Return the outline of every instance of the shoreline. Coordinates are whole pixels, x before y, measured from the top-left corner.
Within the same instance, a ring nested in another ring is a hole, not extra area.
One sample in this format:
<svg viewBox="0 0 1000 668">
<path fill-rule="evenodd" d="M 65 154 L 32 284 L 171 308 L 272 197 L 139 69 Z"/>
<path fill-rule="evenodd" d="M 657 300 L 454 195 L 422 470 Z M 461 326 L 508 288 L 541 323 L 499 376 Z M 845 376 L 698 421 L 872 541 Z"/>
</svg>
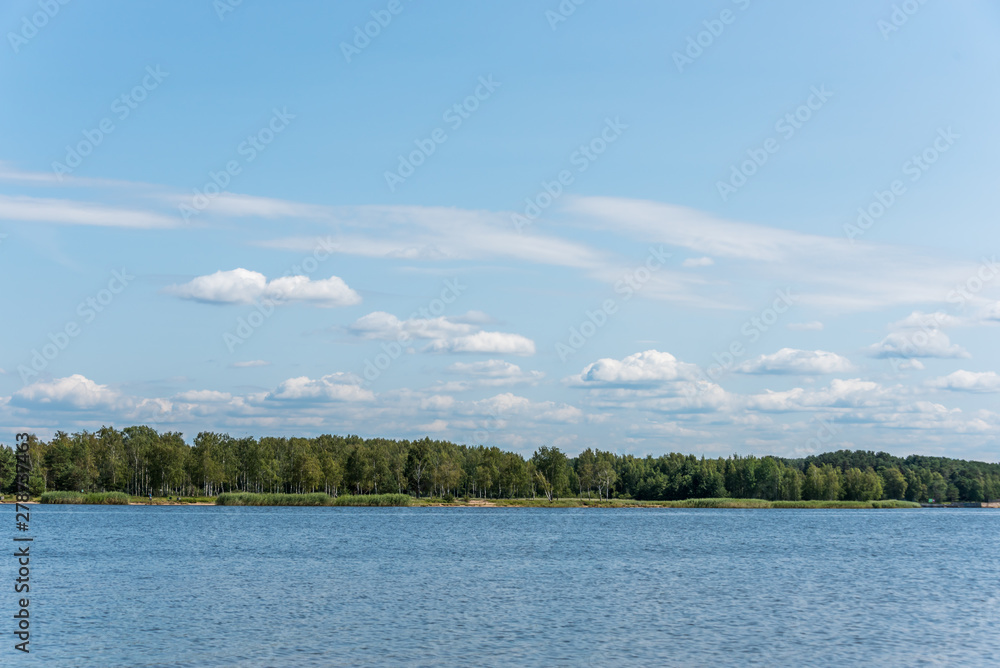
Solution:
<svg viewBox="0 0 1000 668">
<path fill-rule="evenodd" d="M 402 494 L 328 496 L 323 493 L 301 494 L 262 494 L 229 492 L 213 497 L 153 498 L 152 503 L 145 497 L 126 496 L 122 493 L 50 493 L 25 503 L 51 505 L 199 506 L 326 507 L 494 508 L 567 508 L 608 509 L 631 508 L 640 509 L 858 509 L 985 508 L 1000 509 L 1000 501 L 978 502 L 923 503 L 895 500 L 874 500 L 868 501 L 826 500 L 774 501 L 759 499 L 715 498 L 699 498 L 680 500 L 601 499 L 572 497 L 549 500 L 545 498 L 513 498 L 501 499 L 430 497 L 417 498 Z M 2 503 L 14 503 L 5 499 Z"/>
<path fill-rule="evenodd" d="M 255 498 L 223 499 L 221 503 L 215 499 L 203 498 L 182 501 L 154 498 L 153 502 L 130 498 L 127 503 L 77 500 L 49 501 L 33 500 L 26 503 L 46 505 L 100 505 L 167 506 L 315 507 L 398 507 L 421 508 L 544 508 L 623 509 L 756 509 L 771 510 L 794 509 L 908 509 L 962 507 L 980 507 L 985 504 L 962 503 L 952 506 L 940 504 L 922 504 L 911 502 L 887 500 L 871 501 L 772 501 L 757 499 L 692 499 L 668 501 L 643 501 L 627 499 L 604 500 L 571 498 L 561 499 L 458 499 L 451 501 L 438 498 L 420 498 L 398 499 L 390 503 L 373 503 L 374 498 L 363 496 L 355 497 L 345 496 L 306 500 L 297 495 L 282 495 L 286 498 L 259 499 Z M 1000 503 L 992 503 L 989 507 L 999 507 Z"/>
</svg>

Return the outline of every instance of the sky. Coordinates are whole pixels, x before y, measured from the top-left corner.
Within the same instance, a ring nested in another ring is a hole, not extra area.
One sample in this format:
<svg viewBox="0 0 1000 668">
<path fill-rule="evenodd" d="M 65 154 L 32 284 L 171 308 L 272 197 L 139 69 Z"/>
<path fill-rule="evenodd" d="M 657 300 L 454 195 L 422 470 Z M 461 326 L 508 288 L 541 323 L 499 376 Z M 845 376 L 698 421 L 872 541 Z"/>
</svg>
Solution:
<svg viewBox="0 0 1000 668">
<path fill-rule="evenodd" d="M 995 198 L 1000 170 L 1000 6 L 985 1 L 838 2 L 526 0 L 506 3 L 183 0 L 167 3 L 9 1 L 0 8 L 0 270 L 5 327 L 0 328 L 0 432 L 40 434 L 143 423 L 192 438 L 205 429 L 239 436 L 347 434 L 492 445 L 526 454 L 545 444 L 575 454 L 589 447 L 626 454 L 773 455 L 795 457 L 844 448 L 1000 461 L 1000 270 Z"/>
</svg>

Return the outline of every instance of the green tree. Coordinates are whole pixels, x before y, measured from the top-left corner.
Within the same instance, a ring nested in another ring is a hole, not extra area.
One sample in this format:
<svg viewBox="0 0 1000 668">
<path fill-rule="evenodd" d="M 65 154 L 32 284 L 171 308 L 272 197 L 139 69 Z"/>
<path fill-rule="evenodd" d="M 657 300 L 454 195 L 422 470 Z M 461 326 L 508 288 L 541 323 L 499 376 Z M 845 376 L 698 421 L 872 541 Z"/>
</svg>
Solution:
<svg viewBox="0 0 1000 668">
<path fill-rule="evenodd" d="M 617 473 L 615 469 L 615 457 L 612 453 L 599 451 L 596 456 L 595 469 L 595 479 L 597 483 L 599 496 L 603 489 L 605 499 L 610 499 L 611 491 L 618 479 Z"/>
<path fill-rule="evenodd" d="M 884 470 L 882 473 L 884 492 L 885 497 L 891 499 L 897 499 L 901 500 L 906 498 L 906 493 L 908 484 L 906 478 L 899 469 L 894 467 Z"/>
<path fill-rule="evenodd" d="M 596 459 L 592 450 L 588 448 L 579 455 L 576 461 L 576 471 L 579 481 L 581 495 L 585 490 L 589 499 L 591 496 L 591 492 L 595 482 L 596 476 Z"/>
<path fill-rule="evenodd" d="M 532 460 L 535 465 L 539 485 L 550 501 L 554 498 L 565 494 L 568 489 L 568 462 L 566 456 L 556 447 L 541 446 L 533 455 Z"/>
</svg>

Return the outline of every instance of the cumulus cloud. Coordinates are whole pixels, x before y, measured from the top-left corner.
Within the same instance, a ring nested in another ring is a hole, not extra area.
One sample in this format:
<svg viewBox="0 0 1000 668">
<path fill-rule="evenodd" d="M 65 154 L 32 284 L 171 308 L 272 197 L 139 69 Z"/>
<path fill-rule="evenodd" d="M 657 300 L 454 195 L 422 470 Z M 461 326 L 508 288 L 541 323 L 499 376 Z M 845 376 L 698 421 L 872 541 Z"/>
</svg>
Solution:
<svg viewBox="0 0 1000 668">
<path fill-rule="evenodd" d="M 361 297 L 337 276 L 314 281 L 305 276 L 286 276 L 269 281 L 262 273 L 240 268 L 232 270 L 218 271 L 213 274 L 197 277 L 187 283 L 167 287 L 166 292 L 178 297 L 207 303 L 224 304 L 246 304 L 261 300 L 268 300 L 279 303 L 301 302 L 323 307 L 347 306 L 360 303 Z"/>
<path fill-rule="evenodd" d="M 484 361 L 467 363 L 461 362 L 452 364 L 445 369 L 451 373 L 464 375 L 472 378 L 476 385 L 489 386 L 506 385 L 520 383 L 536 383 L 544 377 L 544 373 L 537 371 L 524 371 L 517 365 L 500 359 L 492 359 Z M 457 387 L 461 388 L 468 387 L 467 383 L 460 383 Z"/>
<path fill-rule="evenodd" d="M 548 408 L 539 413 L 537 419 L 542 421 L 574 424 L 580 422 L 584 417 L 584 413 L 578 408 L 574 406 L 566 404 L 560 404 L 560 405 Z"/>
<path fill-rule="evenodd" d="M 366 339 L 405 341 L 418 339 L 430 341 L 424 350 L 438 352 L 531 355 L 535 354 L 535 345 L 533 341 L 521 335 L 510 333 L 483 331 L 480 325 L 488 319 L 481 312 L 470 312 L 462 316 L 441 316 L 433 318 L 411 318 L 402 320 L 387 312 L 377 311 L 361 317 L 347 329 L 354 334 Z"/>
<path fill-rule="evenodd" d="M 462 318 L 445 316 L 430 318 L 411 318 L 404 320 L 384 311 L 376 311 L 362 317 L 349 327 L 349 331 L 362 338 L 381 340 L 432 339 L 442 339 L 474 332 L 477 328 L 475 324 Z"/>
<path fill-rule="evenodd" d="M 948 375 L 928 381 L 928 385 L 936 388 L 967 392 L 985 393 L 1000 392 L 1000 375 L 993 371 L 983 372 L 974 372 L 963 370 L 958 370 Z"/>
<path fill-rule="evenodd" d="M 273 391 L 267 394 L 267 400 L 298 402 L 352 402 L 369 401 L 374 399 L 374 394 L 370 391 L 361 387 L 361 379 L 353 374 L 338 372 L 315 380 L 305 376 L 293 378 L 284 381 Z"/>
<path fill-rule="evenodd" d="M 996 302 L 989 305 L 982 309 L 979 315 L 982 320 L 993 321 L 1000 321 L 1000 302 Z"/>
<path fill-rule="evenodd" d="M 435 340 L 430 344 L 429 349 L 438 352 L 508 354 L 526 356 L 535 354 L 535 345 L 533 341 L 519 334 L 481 331 L 474 334 L 446 339 Z"/>
<path fill-rule="evenodd" d="M 768 412 L 781 412 L 813 409 L 822 407 L 831 408 L 867 408 L 894 404 L 898 399 L 892 391 L 875 382 L 856 379 L 834 379 L 828 387 L 814 390 L 795 388 L 785 391 L 768 391 L 748 397 L 747 406 L 753 409 Z"/>
<path fill-rule="evenodd" d="M 621 360 L 602 358 L 588 365 L 573 379 L 576 384 L 587 386 L 649 386 L 677 380 L 694 380 L 703 377 L 696 365 L 680 362 L 672 354 L 655 350 L 648 350 L 628 356 Z"/>
<path fill-rule="evenodd" d="M 915 329 L 936 329 L 946 327 L 955 327 L 973 324 L 971 320 L 961 317 L 952 315 L 939 311 L 929 313 L 918 311 L 914 311 L 905 318 L 889 325 L 889 328 L 894 330 Z"/>
<path fill-rule="evenodd" d="M 188 403 L 224 403 L 232 400 L 232 395 L 229 393 L 210 390 L 190 390 L 177 394 L 174 398 L 175 400 Z"/>
<path fill-rule="evenodd" d="M 775 353 L 767 355 L 761 355 L 737 366 L 736 371 L 748 374 L 820 374 L 848 372 L 854 367 L 848 359 L 837 354 L 821 350 L 811 351 L 788 348 L 783 348 Z"/>
<path fill-rule="evenodd" d="M 910 332 L 894 332 L 889 334 L 878 343 L 869 347 L 868 351 L 874 358 L 966 358 L 971 356 L 966 350 L 956 344 L 952 344 L 948 336 L 943 332 L 937 329 L 927 330 L 922 329 Z"/>
<path fill-rule="evenodd" d="M 454 396 L 435 394 L 420 400 L 420 410 L 442 411 L 451 409 L 455 403 Z"/>
<path fill-rule="evenodd" d="M 74 374 L 70 376 L 49 381 L 38 381 L 15 392 L 11 401 L 12 405 L 29 408 L 43 408 L 61 410 L 81 410 L 112 409 L 120 404 L 121 394 L 105 385 L 100 385 L 80 374 Z"/>
</svg>

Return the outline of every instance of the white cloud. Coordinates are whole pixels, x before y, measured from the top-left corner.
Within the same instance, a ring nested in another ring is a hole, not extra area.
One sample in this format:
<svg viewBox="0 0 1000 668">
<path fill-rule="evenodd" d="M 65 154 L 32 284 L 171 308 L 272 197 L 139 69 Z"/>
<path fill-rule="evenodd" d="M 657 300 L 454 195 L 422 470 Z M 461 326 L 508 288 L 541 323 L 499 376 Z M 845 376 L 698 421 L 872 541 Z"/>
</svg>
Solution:
<svg viewBox="0 0 1000 668">
<path fill-rule="evenodd" d="M 365 339 L 390 340 L 404 342 L 414 339 L 429 340 L 425 350 L 437 352 L 530 355 L 535 354 L 535 345 L 533 341 L 521 335 L 509 333 L 482 331 L 479 323 L 484 321 L 484 313 L 470 312 L 463 316 L 443 316 L 432 318 L 411 318 L 403 321 L 391 314 L 379 311 L 363 316 L 347 329 L 353 333 Z"/>
<path fill-rule="evenodd" d="M 361 387 L 361 379 L 351 374 L 337 372 L 315 380 L 305 376 L 293 378 L 284 381 L 273 391 L 267 394 L 266 399 L 280 401 L 321 402 L 337 401 L 352 402 L 369 401 L 374 399 L 374 394 L 370 391 Z"/>
<path fill-rule="evenodd" d="M 330 220 L 334 217 L 328 207 L 306 204 L 292 201 L 224 192 L 209 200 L 206 210 L 217 215 L 233 217 L 290 218 L 321 220 Z M 171 202 L 177 205 L 184 204 L 190 205 L 190 195 L 185 194 L 169 197 Z M 315 248 L 315 240 L 312 247 Z"/>
<path fill-rule="evenodd" d="M 991 321 L 1000 321 L 1000 302 L 995 302 L 983 308 L 979 315 L 980 319 Z"/>
<path fill-rule="evenodd" d="M 432 395 L 420 400 L 420 410 L 442 411 L 451 409 L 455 405 L 455 401 L 454 397 L 447 395 Z"/>
<path fill-rule="evenodd" d="M 449 424 L 447 421 L 440 419 L 436 419 L 429 423 L 415 426 L 419 431 L 429 433 L 439 433 L 447 431 Z"/>
<path fill-rule="evenodd" d="M 714 260 L 706 256 L 686 259 L 682 262 L 682 267 L 702 267 L 714 265 Z"/>
<path fill-rule="evenodd" d="M 747 406 L 752 409 L 770 412 L 782 412 L 815 409 L 820 407 L 833 408 L 860 408 L 893 405 L 897 400 L 894 391 L 886 388 L 875 382 L 856 379 L 834 379 L 827 388 L 812 390 L 797 388 L 785 391 L 774 391 L 768 390 L 761 394 L 752 395 L 747 398 Z"/>
<path fill-rule="evenodd" d="M 491 386 L 508 385 L 520 383 L 536 383 L 542 379 L 545 374 L 539 371 L 524 371 L 517 365 L 500 359 L 493 359 L 484 361 L 466 363 L 460 362 L 449 365 L 446 370 L 451 373 L 465 375 L 474 379 L 474 384 L 478 386 Z M 470 385 L 460 380 L 454 387 L 458 389 L 466 389 Z"/>
<path fill-rule="evenodd" d="M 405 340 L 409 338 L 424 339 L 441 339 L 474 332 L 477 328 L 474 324 L 454 317 L 443 316 L 432 318 L 411 318 L 403 321 L 388 312 L 376 311 L 359 318 L 349 329 L 353 333 L 365 339 L 386 340 Z"/>
<path fill-rule="evenodd" d="M 84 410 L 113 409 L 121 403 L 121 395 L 107 386 L 98 384 L 82 375 L 75 374 L 68 377 L 45 381 L 38 381 L 15 392 L 11 401 L 12 405 L 30 408 L 40 408 L 62 410 Z"/>
<path fill-rule="evenodd" d="M 679 380 L 693 380 L 701 377 L 701 373 L 696 365 L 681 362 L 669 353 L 655 350 L 649 350 L 633 354 L 619 361 L 611 358 L 602 358 L 584 368 L 579 375 L 573 378 L 574 383 L 586 386 L 620 386 L 653 385 Z"/>
<path fill-rule="evenodd" d="M 591 226 L 648 243 L 661 243 L 716 257 L 730 258 L 741 263 L 743 281 L 753 278 L 784 281 L 799 286 L 799 303 L 840 311 L 870 310 L 905 304 L 945 303 L 954 285 L 963 283 L 981 269 L 977 264 L 916 255 L 911 248 L 866 242 L 848 243 L 846 236 L 830 237 L 757 224 L 723 220 L 697 210 L 658 202 L 607 197 L 574 197 L 567 199 L 565 211 L 579 216 Z M 704 306 L 713 307 L 725 303 L 723 291 L 732 291 L 732 283 L 702 284 L 678 283 L 678 290 L 648 293 L 653 296 L 674 301 L 691 301 L 691 295 L 701 296 Z"/>
<path fill-rule="evenodd" d="M 846 358 L 834 353 L 820 350 L 811 351 L 788 348 L 783 348 L 775 353 L 762 355 L 738 365 L 735 370 L 742 373 L 751 374 L 822 374 L 847 372 L 853 369 L 851 362 Z"/>
<path fill-rule="evenodd" d="M 820 331 L 824 329 L 824 324 L 819 321 L 809 321 L 807 322 L 790 323 L 786 326 L 789 330 L 798 331 Z"/>
<path fill-rule="evenodd" d="M 482 415 L 497 416 L 525 411 L 531 407 L 532 403 L 528 398 L 519 396 L 508 392 L 485 399 L 466 403 L 467 411 L 472 414 Z"/>
<path fill-rule="evenodd" d="M 314 281 L 305 276 L 291 276 L 278 278 L 269 282 L 263 274 L 241 268 L 232 270 L 218 271 L 213 274 L 197 277 L 186 284 L 167 287 L 166 292 L 179 297 L 208 303 L 229 304 L 247 304 L 263 299 L 280 303 L 303 302 L 323 307 L 347 306 L 360 303 L 361 297 L 337 276 Z"/>
<path fill-rule="evenodd" d="M 879 358 L 965 358 L 970 357 L 969 353 L 960 346 L 951 343 L 950 339 L 943 331 L 936 330 L 919 330 L 911 332 L 894 332 L 889 334 L 878 343 L 869 347 L 868 352 L 873 356 Z"/>
<path fill-rule="evenodd" d="M 936 388 L 957 391 L 984 393 L 1000 392 L 1000 375 L 993 371 L 983 372 L 974 372 L 963 370 L 958 370 L 946 376 L 928 381 L 928 385 Z"/>
<path fill-rule="evenodd" d="M 448 366 L 447 370 L 451 372 L 465 374 L 479 377 L 494 378 L 507 378 L 520 376 L 522 372 L 519 366 L 499 359 L 492 359 L 483 361 L 466 363 L 464 362 L 458 362 Z"/>
<path fill-rule="evenodd" d="M 543 411 L 538 415 L 538 419 L 543 421 L 574 424 L 580 422 L 584 417 L 584 413 L 577 407 L 565 404 L 560 405 Z"/>
<path fill-rule="evenodd" d="M 918 311 L 914 311 L 904 319 L 890 324 L 889 328 L 893 330 L 922 329 L 936 329 L 944 327 L 955 327 L 973 324 L 969 319 L 951 315 L 940 311 L 929 313 Z"/>
<path fill-rule="evenodd" d="M 190 390 L 177 394 L 174 398 L 175 400 L 188 403 L 225 403 L 232 400 L 232 395 L 229 393 L 210 390 Z"/>
<path fill-rule="evenodd" d="M 402 206 L 372 206 L 328 207 L 328 214 L 342 232 L 336 237 L 333 245 L 335 252 L 370 257 L 421 260 L 474 260 L 494 258 L 508 258 L 550 265 L 581 268 L 593 268 L 604 263 L 606 255 L 583 244 L 527 230 L 519 233 L 510 220 L 510 213 L 440 207 Z M 305 251 L 308 241 L 299 238 L 288 238 L 265 242 L 260 245 Z"/>
<path fill-rule="evenodd" d="M 535 354 L 535 345 L 533 341 L 519 334 L 481 331 L 474 334 L 446 339 L 434 340 L 428 349 L 438 352 L 499 354 L 510 354 L 524 356 Z"/>
<path fill-rule="evenodd" d="M 137 228 L 165 228 L 178 226 L 179 219 L 147 211 L 123 209 L 94 203 L 69 200 L 0 195 L 0 219 L 19 221 L 112 227 Z"/>
</svg>

